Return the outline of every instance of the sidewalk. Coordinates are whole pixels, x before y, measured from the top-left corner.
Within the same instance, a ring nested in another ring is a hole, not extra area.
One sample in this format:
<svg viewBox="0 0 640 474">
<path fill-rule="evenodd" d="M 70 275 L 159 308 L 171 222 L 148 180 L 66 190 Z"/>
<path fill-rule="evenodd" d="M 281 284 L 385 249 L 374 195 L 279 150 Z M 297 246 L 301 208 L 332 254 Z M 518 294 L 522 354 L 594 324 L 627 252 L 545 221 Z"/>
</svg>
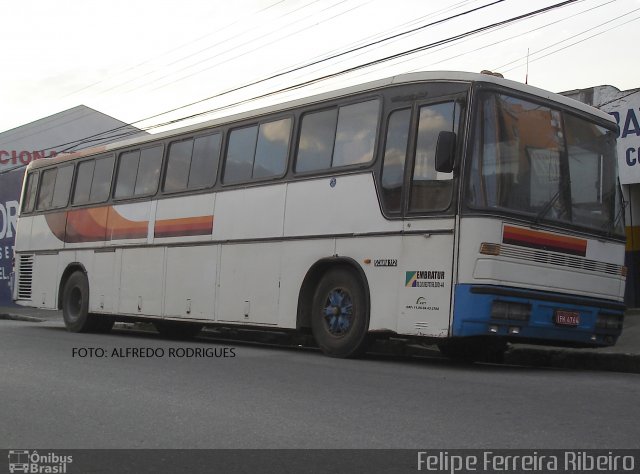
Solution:
<svg viewBox="0 0 640 474">
<path fill-rule="evenodd" d="M 626 310 L 622 334 L 615 346 L 595 349 L 578 349 L 518 344 L 513 344 L 505 356 L 505 363 L 519 365 L 575 369 L 595 370 L 640 373 L 640 308 Z M 10 307 L 0 307 L 0 319 L 11 319 L 35 322 L 54 321 L 62 322 L 62 312 L 15 306 Z"/>
</svg>

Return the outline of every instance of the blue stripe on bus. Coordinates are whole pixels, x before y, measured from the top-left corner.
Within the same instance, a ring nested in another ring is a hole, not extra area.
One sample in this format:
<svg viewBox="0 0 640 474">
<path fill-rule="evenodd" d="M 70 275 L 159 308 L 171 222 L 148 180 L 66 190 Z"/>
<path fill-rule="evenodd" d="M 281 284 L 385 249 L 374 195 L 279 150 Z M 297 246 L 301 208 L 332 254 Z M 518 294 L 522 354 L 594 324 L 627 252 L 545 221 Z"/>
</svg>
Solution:
<svg viewBox="0 0 640 474">
<path fill-rule="evenodd" d="M 563 296 L 576 299 L 571 295 L 564 295 L 560 293 L 526 290 L 527 296 L 505 296 L 504 293 L 518 289 L 502 286 L 459 284 L 455 286 L 452 336 L 457 337 L 480 336 L 507 336 L 515 341 L 520 339 L 554 344 L 571 343 L 604 346 L 613 345 L 622 331 L 618 329 L 595 328 L 597 316 L 600 312 L 610 315 L 623 315 L 623 311 L 611 308 L 611 301 L 592 298 L 582 298 L 587 304 L 561 302 Z M 531 304 L 531 313 L 528 321 L 491 319 L 493 301 Z M 561 310 L 579 312 L 580 322 L 577 327 L 556 325 L 554 321 L 555 310 Z M 517 328 L 517 334 L 512 332 L 510 328 Z M 471 291 L 480 287 L 483 291 Z M 595 335 L 596 339 L 591 338 Z"/>
</svg>

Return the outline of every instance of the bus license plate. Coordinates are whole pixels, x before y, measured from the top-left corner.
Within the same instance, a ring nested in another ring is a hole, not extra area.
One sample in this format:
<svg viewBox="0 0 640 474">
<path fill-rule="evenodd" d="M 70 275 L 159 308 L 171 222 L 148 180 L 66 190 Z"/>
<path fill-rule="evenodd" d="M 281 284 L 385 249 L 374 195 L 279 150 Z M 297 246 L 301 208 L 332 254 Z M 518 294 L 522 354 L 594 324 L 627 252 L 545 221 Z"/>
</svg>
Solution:
<svg viewBox="0 0 640 474">
<path fill-rule="evenodd" d="M 580 322 L 580 317 L 578 312 L 575 311 L 557 310 L 555 312 L 554 319 L 556 324 L 566 326 L 578 326 Z"/>
</svg>

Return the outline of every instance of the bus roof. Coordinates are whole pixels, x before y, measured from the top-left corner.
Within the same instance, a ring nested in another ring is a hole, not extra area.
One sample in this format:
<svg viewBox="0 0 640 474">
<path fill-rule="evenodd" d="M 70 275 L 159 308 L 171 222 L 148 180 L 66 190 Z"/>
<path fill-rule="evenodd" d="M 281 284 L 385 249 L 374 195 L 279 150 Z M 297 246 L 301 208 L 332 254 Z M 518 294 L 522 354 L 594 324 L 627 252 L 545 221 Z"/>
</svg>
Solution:
<svg viewBox="0 0 640 474">
<path fill-rule="evenodd" d="M 493 84 L 553 101 L 614 123 L 616 122 L 610 115 L 598 109 L 568 97 L 529 85 L 489 74 L 452 71 L 425 71 L 397 75 L 319 94 L 247 111 L 159 133 L 114 142 L 96 147 L 87 148 L 70 154 L 60 154 L 56 158 L 33 161 L 29 164 L 29 168 L 37 168 L 48 165 L 54 160 L 58 162 L 72 160 L 81 157 L 146 143 L 242 120 L 253 117 L 257 117 L 271 113 L 283 111 L 303 105 L 312 104 L 335 98 L 378 89 L 386 86 L 422 82 L 444 81 L 465 82 L 471 83 L 478 82 Z"/>
</svg>

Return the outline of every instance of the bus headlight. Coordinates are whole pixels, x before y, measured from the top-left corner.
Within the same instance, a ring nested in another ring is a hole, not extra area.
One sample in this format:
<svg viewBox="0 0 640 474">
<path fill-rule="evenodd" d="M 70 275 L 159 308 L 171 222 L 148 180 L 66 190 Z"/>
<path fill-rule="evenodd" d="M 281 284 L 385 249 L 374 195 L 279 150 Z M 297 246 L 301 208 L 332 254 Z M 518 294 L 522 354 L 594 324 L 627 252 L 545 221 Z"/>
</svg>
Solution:
<svg viewBox="0 0 640 474">
<path fill-rule="evenodd" d="M 623 316 L 621 315 L 615 314 L 599 313 L 597 317 L 596 323 L 596 327 L 602 329 L 612 329 L 621 330 L 623 326 Z"/>
<path fill-rule="evenodd" d="M 528 321 L 531 313 L 531 305 L 527 303 L 522 303 L 502 301 L 494 301 L 492 305 L 491 314 L 491 319 L 519 320 L 517 321 Z"/>
</svg>

